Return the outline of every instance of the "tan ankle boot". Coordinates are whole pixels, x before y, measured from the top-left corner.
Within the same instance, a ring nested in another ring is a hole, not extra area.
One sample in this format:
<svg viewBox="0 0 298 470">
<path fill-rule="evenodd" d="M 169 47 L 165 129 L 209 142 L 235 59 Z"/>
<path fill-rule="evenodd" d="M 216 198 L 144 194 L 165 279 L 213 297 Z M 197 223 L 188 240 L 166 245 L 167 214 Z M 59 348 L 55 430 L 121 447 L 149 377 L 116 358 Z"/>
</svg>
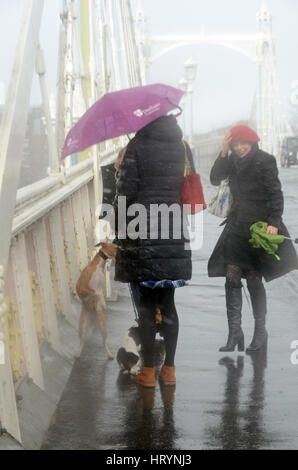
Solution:
<svg viewBox="0 0 298 470">
<path fill-rule="evenodd" d="M 175 370 L 175 366 L 169 366 L 163 365 L 163 366 L 159 375 L 159 379 L 161 380 L 164 385 L 175 385 L 176 383 Z"/>
<path fill-rule="evenodd" d="M 135 376 L 134 379 L 135 382 L 145 387 L 155 387 L 155 367 L 143 367 L 140 372 L 140 373 Z"/>
</svg>

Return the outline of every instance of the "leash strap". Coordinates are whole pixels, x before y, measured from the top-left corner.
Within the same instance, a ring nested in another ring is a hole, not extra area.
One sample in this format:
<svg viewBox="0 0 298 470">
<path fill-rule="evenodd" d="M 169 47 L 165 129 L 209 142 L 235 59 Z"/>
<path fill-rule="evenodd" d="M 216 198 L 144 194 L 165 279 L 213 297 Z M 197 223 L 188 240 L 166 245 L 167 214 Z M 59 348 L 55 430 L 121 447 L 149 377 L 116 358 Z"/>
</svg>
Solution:
<svg viewBox="0 0 298 470">
<path fill-rule="evenodd" d="M 139 322 L 138 313 L 134 299 L 133 293 L 132 290 L 130 282 L 129 284 L 129 288 L 132 302 L 134 310 L 135 316 L 135 320 L 138 324 Z"/>
</svg>

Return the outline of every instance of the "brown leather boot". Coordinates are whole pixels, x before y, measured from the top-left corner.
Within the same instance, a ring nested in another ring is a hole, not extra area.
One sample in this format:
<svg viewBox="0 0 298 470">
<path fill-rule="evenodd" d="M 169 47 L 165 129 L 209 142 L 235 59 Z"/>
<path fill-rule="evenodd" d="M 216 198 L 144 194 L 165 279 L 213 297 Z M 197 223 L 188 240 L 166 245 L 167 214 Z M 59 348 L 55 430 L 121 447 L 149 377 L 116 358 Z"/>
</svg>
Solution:
<svg viewBox="0 0 298 470">
<path fill-rule="evenodd" d="M 155 367 L 143 367 L 140 372 L 140 373 L 135 376 L 134 375 L 134 380 L 136 383 L 141 385 L 145 387 L 155 387 Z"/>
<path fill-rule="evenodd" d="M 161 380 L 164 385 L 175 385 L 176 383 L 175 370 L 175 366 L 169 366 L 163 365 L 163 366 L 159 375 L 159 379 Z"/>
</svg>

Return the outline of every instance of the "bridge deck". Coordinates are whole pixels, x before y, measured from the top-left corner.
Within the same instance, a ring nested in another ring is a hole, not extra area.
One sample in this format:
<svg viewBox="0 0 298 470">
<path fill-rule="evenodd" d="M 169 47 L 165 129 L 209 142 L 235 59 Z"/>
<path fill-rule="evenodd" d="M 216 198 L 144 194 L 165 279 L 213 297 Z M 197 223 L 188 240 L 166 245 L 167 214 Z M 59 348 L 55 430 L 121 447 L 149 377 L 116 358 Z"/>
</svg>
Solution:
<svg viewBox="0 0 298 470">
<path fill-rule="evenodd" d="M 178 289 L 176 294 L 177 304 L 180 320 L 180 335 L 176 360 L 177 372 L 177 390 L 159 388 L 158 383 L 154 391 L 136 387 L 130 377 L 120 374 L 116 361 L 107 360 L 99 337 L 94 335 L 84 349 L 82 357 L 77 360 L 43 445 L 43 449 L 210 449 L 214 448 L 235 449 L 298 449 L 297 407 L 298 367 L 291 363 L 291 342 L 298 339 L 298 317 L 297 313 L 298 291 L 298 273 L 294 272 L 280 279 L 267 284 L 268 302 L 268 326 L 269 334 L 268 351 L 252 357 L 237 353 L 223 354 L 218 352 L 218 348 L 226 339 L 226 324 L 223 279 L 209 280 L 206 275 L 206 262 L 219 233 L 218 220 L 205 212 L 204 226 L 205 232 L 204 248 L 193 255 L 194 269 L 193 283 L 198 285 Z M 111 350 L 116 351 L 123 331 L 133 322 L 133 310 L 128 296 L 124 296 L 116 303 L 110 303 L 107 314 Z M 298 174 L 298 168 L 280 171 L 286 198 L 286 209 L 285 220 L 293 236 L 298 234 L 298 221 L 294 217 L 297 200 L 295 185 Z M 253 327 L 252 315 L 244 297 L 243 324 L 247 343 L 251 338 Z"/>
</svg>

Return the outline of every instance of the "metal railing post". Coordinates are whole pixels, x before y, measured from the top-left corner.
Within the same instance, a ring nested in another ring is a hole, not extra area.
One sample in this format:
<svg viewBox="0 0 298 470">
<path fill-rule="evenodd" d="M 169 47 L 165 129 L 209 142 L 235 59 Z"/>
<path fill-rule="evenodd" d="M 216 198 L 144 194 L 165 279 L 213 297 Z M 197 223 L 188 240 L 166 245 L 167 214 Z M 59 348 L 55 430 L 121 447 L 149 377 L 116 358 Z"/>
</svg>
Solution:
<svg viewBox="0 0 298 470">
<path fill-rule="evenodd" d="M 0 263 L 4 278 L 8 258 L 16 197 L 22 158 L 23 146 L 30 100 L 31 89 L 35 65 L 35 61 L 38 44 L 40 27 L 44 0 L 25 0 L 22 20 L 10 82 L 0 132 L 0 216 L 2 223 L 0 238 Z M 4 365 L 0 365 L 0 413 L 1 425 L 18 440 L 21 441 L 11 370 L 7 359 Z M 0 308 L 4 300 L 0 299 Z M 3 325 L 0 332 L 3 336 Z"/>
<path fill-rule="evenodd" d="M 59 163 L 58 153 L 57 151 L 55 135 L 54 133 L 50 111 L 49 100 L 45 77 L 46 69 L 45 65 L 43 52 L 40 46 L 38 46 L 36 60 L 36 71 L 39 77 L 42 98 L 44 114 L 45 114 L 46 126 L 48 142 L 51 159 L 51 173 L 58 173 L 60 164 Z"/>
</svg>

